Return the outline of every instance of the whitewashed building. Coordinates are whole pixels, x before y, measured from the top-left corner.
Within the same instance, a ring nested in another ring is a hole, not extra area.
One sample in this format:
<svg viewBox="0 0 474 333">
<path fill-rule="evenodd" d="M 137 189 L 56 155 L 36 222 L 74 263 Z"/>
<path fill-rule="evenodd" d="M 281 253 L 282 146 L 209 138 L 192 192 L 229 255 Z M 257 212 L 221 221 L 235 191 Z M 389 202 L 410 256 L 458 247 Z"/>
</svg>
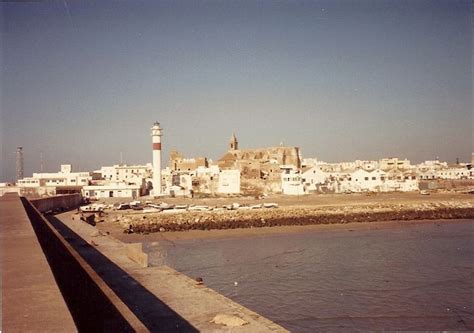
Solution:
<svg viewBox="0 0 474 333">
<path fill-rule="evenodd" d="M 330 174 L 323 172 L 319 166 L 315 166 L 313 167 L 308 169 L 302 172 L 302 181 L 306 189 L 306 191 L 314 191 L 318 190 L 318 186 L 322 184 L 326 183 L 327 180 Z"/>
<path fill-rule="evenodd" d="M 405 158 L 406 159 L 400 159 L 396 157 L 389 157 L 391 158 L 386 158 L 379 160 L 378 165 L 379 168 L 383 170 L 387 170 L 396 168 L 397 169 L 409 169 L 411 168 L 411 164 L 409 160 Z"/>
<path fill-rule="evenodd" d="M 340 181 L 339 192 L 352 191 L 352 192 L 375 191 L 383 191 L 383 183 L 385 179 L 386 175 L 382 170 L 378 169 L 372 171 L 368 171 L 363 169 L 358 169 L 353 172 L 348 174 L 346 177 L 342 177 L 339 181 Z"/>
<path fill-rule="evenodd" d="M 439 169 L 435 171 L 436 175 L 437 178 L 442 179 L 467 179 L 471 178 L 471 174 L 470 170 L 466 167 L 461 167 L 457 166 L 459 167 L 450 167 L 442 169 Z"/>
<path fill-rule="evenodd" d="M 298 170 L 294 166 L 288 165 L 281 165 L 280 168 L 282 170 L 281 177 L 281 184 L 282 194 L 289 195 L 301 195 L 306 194 L 306 190 L 302 180 L 302 176 Z"/>
<path fill-rule="evenodd" d="M 41 181 L 41 179 L 39 179 L 31 177 L 26 177 L 22 179 L 19 179 L 16 184 L 19 187 L 32 187 L 36 188 L 45 185 L 45 181 Z"/>
<path fill-rule="evenodd" d="M 140 185 L 131 185 L 123 183 L 109 183 L 102 185 L 94 185 L 84 186 L 82 189 L 82 196 L 93 199 L 114 198 L 136 198 L 140 196 Z"/>
<path fill-rule="evenodd" d="M 380 192 L 401 191 L 405 192 L 410 191 L 415 191 L 419 189 L 419 185 L 417 177 L 415 173 L 411 171 L 404 171 L 396 169 L 393 169 L 386 172 L 382 170 L 378 169 L 369 172 L 361 168 L 350 173 L 339 175 L 338 179 L 333 181 L 338 184 L 334 188 L 335 192 L 343 193 L 344 192 Z"/>
<path fill-rule="evenodd" d="M 63 164 L 61 168 L 60 172 L 54 173 L 33 173 L 32 177 L 27 179 L 25 184 L 32 181 L 32 179 L 38 180 L 41 186 L 84 186 L 89 184 L 89 182 L 92 178 L 89 172 L 72 172 L 72 166 L 69 164 Z"/>
<path fill-rule="evenodd" d="M 176 185 L 172 185 L 172 186 L 166 188 L 165 195 L 168 195 L 172 197 L 187 197 L 191 196 L 191 190 L 189 189 L 187 189 L 181 186 Z"/>
<path fill-rule="evenodd" d="M 229 170 L 221 170 L 218 177 L 218 181 L 217 192 L 221 194 L 239 194 L 240 192 L 241 179 L 240 171 L 235 169 Z"/>
<path fill-rule="evenodd" d="M 383 191 L 399 191 L 404 192 L 415 191 L 419 190 L 419 183 L 418 178 L 416 172 L 409 170 L 404 171 L 396 169 L 391 170 L 387 171 L 386 178 Z"/>
<path fill-rule="evenodd" d="M 209 167 L 198 166 L 191 174 L 192 176 L 197 177 L 215 177 L 219 176 L 220 170 L 218 166 L 216 165 L 209 165 Z"/>
<path fill-rule="evenodd" d="M 122 165 L 104 166 L 93 172 L 100 174 L 101 179 L 105 180 L 109 182 L 122 182 L 130 184 L 142 185 L 143 181 L 147 179 L 151 178 L 152 172 L 152 165 L 153 164 L 149 163 L 145 165 Z"/>
</svg>

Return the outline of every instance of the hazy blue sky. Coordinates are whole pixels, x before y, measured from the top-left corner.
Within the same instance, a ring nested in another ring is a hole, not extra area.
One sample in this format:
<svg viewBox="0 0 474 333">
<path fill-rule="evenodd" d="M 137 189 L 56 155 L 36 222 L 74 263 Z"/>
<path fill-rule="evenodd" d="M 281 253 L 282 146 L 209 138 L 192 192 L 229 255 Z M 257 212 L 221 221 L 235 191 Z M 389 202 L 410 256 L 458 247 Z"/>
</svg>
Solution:
<svg viewBox="0 0 474 333">
<path fill-rule="evenodd" d="M 164 127 L 163 148 L 165 164 L 170 149 L 177 149 L 188 156 L 205 156 L 216 159 L 226 152 L 229 138 L 234 130 L 242 148 L 273 146 L 280 144 L 300 146 L 304 157 L 315 157 L 327 161 L 374 159 L 391 156 L 406 157 L 415 162 L 437 157 L 453 163 L 458 156 L 462 161 L 469 160 L 473 145 L 471 1 L 364 0 L 342 1 L 131 1 L 67 1 L 1 3 L 1 180 L 15 180 L 15 146 L 24 145 L 25 176 L 40 170 L 40 153 L 44 154 L 44 171 L 57 171 L 61 162 L 70 162 L 76 170 L 89 170 L 119 162 L 121 152 L 126 163 L 152 162 L 150 128 L 156 119 Z"/>
</svg>

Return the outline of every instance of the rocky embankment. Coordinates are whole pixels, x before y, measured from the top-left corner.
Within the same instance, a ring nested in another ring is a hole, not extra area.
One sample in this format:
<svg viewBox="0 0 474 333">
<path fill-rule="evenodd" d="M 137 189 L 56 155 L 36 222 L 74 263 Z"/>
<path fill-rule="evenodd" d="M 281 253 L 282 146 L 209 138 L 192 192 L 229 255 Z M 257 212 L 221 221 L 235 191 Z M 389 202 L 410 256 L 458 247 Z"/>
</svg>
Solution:
<svg viewBox="0 0 474 333">
<path fill-rule="evenodd" d="M 286 207 L 270 209 L 230 210 L 224 210 L 203 212 L 187 211 L 171 214 L 161 213 L 111 213 L 105 218 L 107 222 L 118 223 L 124 230 L 129 230 L 138 233 L 195 230 L 228 229 L 294 225 L 328 224 L 362 222 L 389 221 L 402 220 L 459 219 L 474 218 L 474 204 L 470 202 L 461 202 L 447 201 L 445 202 L 409 204 L 391 204 L 363 205 L 339 207 Z"/>
</svg>

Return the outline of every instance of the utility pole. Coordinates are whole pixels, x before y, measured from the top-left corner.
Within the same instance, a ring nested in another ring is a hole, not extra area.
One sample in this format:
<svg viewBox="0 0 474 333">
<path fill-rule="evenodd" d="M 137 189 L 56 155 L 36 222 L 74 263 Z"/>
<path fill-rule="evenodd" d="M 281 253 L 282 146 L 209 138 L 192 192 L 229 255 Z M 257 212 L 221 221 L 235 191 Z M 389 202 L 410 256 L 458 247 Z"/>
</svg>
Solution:
<svg viewBox="0 0 474 333">
<path fill-rule="evenodd" d="M 40 152 L 40 172 L 43 173 L 44 169 L 44 161 L 43 152 Z"/>
<path fill-rule="evenodd" d="M 23 148 L 22 146 L 18 146 L 16 152 L 16 174 L 17 182 L 19 179 L 23 179 L 24 175 L 24 171 L 23 152 Z"/>
</svg>

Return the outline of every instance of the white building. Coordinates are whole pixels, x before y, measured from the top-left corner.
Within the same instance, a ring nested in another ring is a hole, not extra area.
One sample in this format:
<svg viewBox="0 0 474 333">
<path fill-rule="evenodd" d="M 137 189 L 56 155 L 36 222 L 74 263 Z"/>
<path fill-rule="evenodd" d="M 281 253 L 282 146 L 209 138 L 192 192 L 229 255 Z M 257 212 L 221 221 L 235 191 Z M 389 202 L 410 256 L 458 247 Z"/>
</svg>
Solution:
<svg viewBox="0 0 474 333">
<path fill-rule="evenodd" d="M 218 166 L 216 165 L 210 165 L 207 168 L 202 166 L 197 167 L 191 174 L 192 176 L 199 177 L 215 177 L 219 176 L 220 171 Z"/>
<path fill-rule="evenodd" d="M 31 177 L 25 177 L 25 178 L 18 180 L 16 184 L 19 187 L 32 187 L 36 188 L 41 186 L 42 184 L 43 186 L 45 185 L 45 181 L 42 181 L 39 179 Z"/>
<path fill-rule="evenodd" d="M 72 172 L 72 167 L 70 164 L 61 165 L 61 171 L 56 173 L 33 173 L 32 177 L 26 180 L 26 183 L 30 182 L 34 179 L 39 181 L 41 186 L 84 186 L 89 184 L 89 182 L 92 178 L 89 172 Z"/>
<path fill-rule="evenodd" d="M 32 177 L 26 177 L 17 181 L 15 188 L 19 188 L 15 191 L 22 195 L 29 196 L 48 196 L 73 192 L 77 192 L 84 186 L 88 185 L 92 178 L 89 172 L 72 172 L 72 166 L 69 164 L 62 164 L 59 172 L 53 173 L 33 173 Z M 4 189 L 12 192 L 12 187 Z"/>
<path fill-rule="evenodd" d="M 397 169 L 393 169 L 386 172 L 386 178 L 384 186 L 384 191 L 399 191 L 404 192 L 415 191 L 419 190 L 419 182 L 417 177 L 416 172 L 409 170 L 404 171 Z"/>
<path fill-rule="evenodd" d="M 448 166 L 447 162 L 442 162 L 437 159 L 435 160 L 428 160 L 421 163 L 415 166 L 419 169 L 438 169 L 447 168 Z"/>
<path fill-rule="evenodd" d="M 456 166 L 454 167 L 448 167 L 443 169 L 439 169 L 435 171 L 436 177 L 440 179 L 467 179 L 471 178 L 471 171 L 466 167 Z"/>
<path fill-rule="evenodd" d="M 316 159 L 318 158 L 303 158 L 301 162 L 301 166 L 304 167 L 310 168 L 315 166 L 321 163 L 321 162 Z"/>
<path fill-rule="evenodd" d="M 318 190 L 318 186 L 322 184 L 326 183 L 327 180 L 330 174 L 323 172 L 319 166 L 315 166 L 313 167 L 305 170 L 302 174 L 302 181 L 307 191 L 314 191 Z"/>
<path fill-rule="evenodd" d="M 390 158 L 386 158 L 379 160 L 378 167 L 383 170 L 394 169 L 392 168 L 401 169 L 410 169 L 411 167 L 410 161 L 406 159 L 400 159 L 396 157 L 392 157 Z"/>
<path fill-rule="evenodd" d="M 363 169 L 358 169 L 350 174 L 349 177 L 345 177 L 341 179 L 341 185 L 340 192 L 349 191 L 355 192 L 372 191 L 383 191 L 383 183 L 387 175 L 382 170 L 378 169 L 372 171 L 368 171 Z"/>
<path fill-rule="evenodd" d="M 240 194 L 240 170 L 221 170 L 218 177 L 218 185 L 217 192 L 221 194 Z"/>
<path fill-rule="evenodd" d="M 219 167 L 216 165 L 209 165 L 209 167 L 199 166 L 195 170 L 190 172 L 192 179 L 192 183 L 194 192 L 197 193 L 215 194 L 218 190 L 218 182 L 220 171 Z"/>
<path fill-rule="evenodd" d="M 342 193 L 345 192 L 380 192 L 401 191 L 405 192 L 410 191 L 415 191 L 419 189 L 418 180 L 415 173 L 410 171 L 404 171 L 397 169 L 392 169 L 386 172 L 382 170 L 378 169 L 371 171 L 367 171 L 363 169 L 358 169 L 345 175 L 341 174 L 337 180 L 337 186 L 334 187 L 336 192 Z"/>
<path fill-rule="evenodd" d="M 140 194 L 140 185 L 130 185 L 123 183 L 110 183 L 103 185 L 96 185 L 84 186 L 82 190 L 82 195 L 85 197 L 94 199 L 109 198 L 117 197 L 120 198 L 137 198 Z"/>
<path fill-rule="evenodd" d="M 153 164 L 149 163 L 145 165 L 122 165 L 104 166 L 100 169 L 93 172 L 100 175 L 101 179 L 110 182 L 118 183 L 123 182 L 129 184 L 133 184 L 142 186 L 146 179 L 150 179 L 152 174 L 152 165 Z"/>
<path fill-rule="evenodd" d="M 21 194 L 21 188 L 12 183 L 0 183 L 0 196 L 2 196 L 7 193 L 18 193 L 20 196 Z"/>
<path fill-rule="evenodd" d="M 280 168 L 282 170 L 281 177 L 281 184 L 282 194 L 289 195 L 302 195 L 306 193 L 305 188 L 302 180 L 302 176 L 299 172 L 294 166 L 286 165 L 281 165 Z"/>
<path fill-rule="evenodd" d="M 421 170 L 419 169 L 415 172 L 417 173 L 417 177 L 421 180 L 434 180 L 438 178 L 438 175 L 436 170 L 431 169 L 427 169 Z"/>
<path fill-rule="evenodd" d="M 168 195 L 172 197 L 190 197 L 191 195 L 191 191 L 181 186 L 176 185 L 172 185 L 172 186 L 166 188 L 164 194 Z"/>
</svg>

